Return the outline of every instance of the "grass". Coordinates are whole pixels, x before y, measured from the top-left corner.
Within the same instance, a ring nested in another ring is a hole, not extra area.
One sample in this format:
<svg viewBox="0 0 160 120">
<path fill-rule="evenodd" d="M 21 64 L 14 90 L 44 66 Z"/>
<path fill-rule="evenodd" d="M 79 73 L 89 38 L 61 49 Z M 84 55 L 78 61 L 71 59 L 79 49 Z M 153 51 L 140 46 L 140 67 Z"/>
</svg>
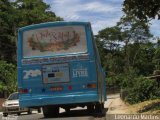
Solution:
<svg viewBox="0 0 160 120">
<path fill-rule="evenodd" d="M 146 114 L 144 113 L 149 114 L 160 114 L 160 99 L 155 99 L 157 100 L 151 100 L 142 102 L 137 104 L 131 105 L 129 105 L 129 112 L 132 113 L 142 113 Z"/>
</svg>

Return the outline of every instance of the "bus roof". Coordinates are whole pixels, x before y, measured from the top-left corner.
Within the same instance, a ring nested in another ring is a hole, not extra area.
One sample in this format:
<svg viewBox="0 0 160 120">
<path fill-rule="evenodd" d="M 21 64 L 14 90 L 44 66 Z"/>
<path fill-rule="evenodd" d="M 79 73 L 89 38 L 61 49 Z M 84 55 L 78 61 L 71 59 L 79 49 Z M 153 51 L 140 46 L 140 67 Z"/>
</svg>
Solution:
<svg viewBox="0 0 160 120">
<path fill-rule="evenodd" d="M 32 29 L 36 29 L 44 27 L 50 27 L 53 26 L 51 27 L 56 26 L 61 26 L 76 25 L 90 25 L 90 22 L 79 22 L 71 21 L 73 22 L 61 21 L 57 21 L 55 22 L 47 22 L 38 24 L 34 24 L 23 27 L 18 30 L 20 31 L 24 31 Z"/>
</svg>

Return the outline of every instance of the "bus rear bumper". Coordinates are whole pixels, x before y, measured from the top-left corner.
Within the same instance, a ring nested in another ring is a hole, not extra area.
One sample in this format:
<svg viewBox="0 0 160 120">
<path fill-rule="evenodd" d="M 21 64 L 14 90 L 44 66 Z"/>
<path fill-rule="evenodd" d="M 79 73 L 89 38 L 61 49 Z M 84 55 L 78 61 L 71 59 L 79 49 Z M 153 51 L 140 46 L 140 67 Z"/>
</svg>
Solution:
<svg viewBox="0 0 160 120">
<path fill-rule="evenodd" d="M 51 95 L 46 95 L 42 96 L 38 95 L 29 95 L 21 96 L 21 99 L 19 101 L 20 106 L 23 107 L 33 107 L 38 106 L 53 105 L 57 105 L 72 104 L 87 103 L 94 102 L 98 102 L 99 100 L 98 94 L 95 92 L 89 92 L 91 93 L 76 94 L 64 95 L 58 96 L 57 94 L 57 96 L 53 94 Z"/>
</svg>

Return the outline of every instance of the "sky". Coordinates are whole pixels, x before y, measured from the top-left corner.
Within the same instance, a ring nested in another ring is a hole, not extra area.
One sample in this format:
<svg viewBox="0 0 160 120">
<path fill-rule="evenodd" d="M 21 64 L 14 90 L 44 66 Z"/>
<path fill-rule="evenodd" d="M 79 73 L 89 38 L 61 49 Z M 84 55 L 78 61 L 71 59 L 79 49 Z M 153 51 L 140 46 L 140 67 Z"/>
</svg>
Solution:
<svg viewBox="0 0 160 120">
<path fill-rule="evenodd" d="M 107 27 L 111 27 L 116 25 L 116 24 L 120 19 L 123 15 L 122 8 L 123 7 L 122 4 L 124 0 L 43 0 L 43 1 L 51 6 L 51 11 L 53 11 L 56 15 L 61 17 L 62 18 L 66 21 L 82 21 L 91 22 L 92 27 L 94 34 L 97 34 L 99 30 L 101 30 Z M 156 38 L 156 36 L 160 37 L 160 20 L 152 20 L 151 23 L 152 23 L 151 28 L 151 32 Z"/>
</svg>

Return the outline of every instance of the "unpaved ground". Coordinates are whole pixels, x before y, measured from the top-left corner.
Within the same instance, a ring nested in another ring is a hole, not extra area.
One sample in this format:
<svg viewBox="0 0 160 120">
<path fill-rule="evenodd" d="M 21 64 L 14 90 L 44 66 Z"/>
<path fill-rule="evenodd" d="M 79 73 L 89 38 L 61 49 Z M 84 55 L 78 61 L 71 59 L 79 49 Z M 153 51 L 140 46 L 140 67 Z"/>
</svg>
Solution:
<svg viewBox="0 0 160 120">
<path fill-rule="evenodd" d="M 158 99 L 154 100 L 150 100 L 139 103 L 133 105 L 125 104 L 124 101 L 121 100 L 119 94 L 113 94 L 111 98 L 110 94 L 109 97 L 111 99 L 108 99 L 105 105 L 105 108 L 108 108 L 107 114 L 136 114 L 141 113 L 142 115 L 142 113 L 146 114 L 144 113 L 149 114 L 160 114 L 160 109 L 156 108 L 158 109 L 154 109 L 154 107 L 160 104 L 160 100 Z M 139 111 L 143 111 L 144 112 L 139 112 Z"/>
<path fill-rule="evenodd" d="M 115 95 L 110 95 L 105 105 L 106 108 L 107 106 L 108 110 L 107 114 L 129 114 L 130 112 L 128 108 L 130 107 L 124 103 L 120 98 L 119 94 L 113 94 Z"/>
</svg>

